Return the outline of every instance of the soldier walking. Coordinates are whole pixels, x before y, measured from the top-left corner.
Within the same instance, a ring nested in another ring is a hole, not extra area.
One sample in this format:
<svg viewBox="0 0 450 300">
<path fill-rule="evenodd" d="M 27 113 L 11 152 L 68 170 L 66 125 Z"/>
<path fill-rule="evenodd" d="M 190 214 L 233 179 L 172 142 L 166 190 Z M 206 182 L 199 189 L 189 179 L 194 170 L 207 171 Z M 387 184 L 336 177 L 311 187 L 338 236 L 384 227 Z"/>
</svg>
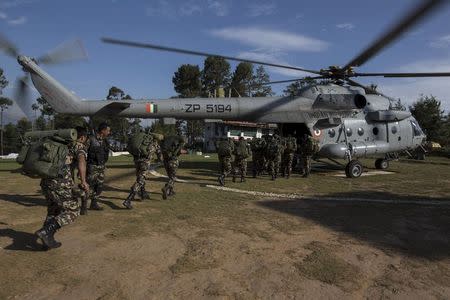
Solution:
<svg viewBox="0 0 450 300">
<path fill-rule="evenodd" d="M 178 158 L 181 153 L 181 150 L 185 143 L 184 137 L 178 136 L 169 136 L 164 138 L 163 142 L 161 144 L 161 151 L 162 153 L 164 166 L 168 177 L 168 181 L 162 189 L 162 196 L 165 201 L 168 196 L 172 196 L 175 195 L 174 189 L 174 185 L 176 178 L 176 174 L 179 164 Z"/>
<path fill-rule="evenodd" d="M 233 155 L 234 154 L 235 155 L 234 164 L 233 178 L 232 179 L 234 183 L 238 174 L 240 175 L 240 182 L 245 182 L 245 178 L 247 171 L 247 159 L 250 155 L 250 148 L 248 144 L 245 140 L 244 137 L 241 136 L 235 146 Z"/>
<path fill-rule="evenodd" d="M 311 165 L 312 157 L 318 152 L 319 148 L 318 142 L 312 137 L 308 134 L 304 134 L 302 137 L 300 146 L 301 162 L 301 172 L 303 173 L 303 177 L 305 177 L 305 178 L 309 176 L 311 171 Z"/>
<path fill-rule="evenodd" d="M 128 149 L 133 156 L 136 172 L 136 180 L 131 189 L 130 193 L 123 204 L 127 209 L 132 209 L 131 201 L 133 201 L 136 195 L 140 195 L 141 200 L 150 199 L 150 197 L 145 188 L 148 168 L 150 167 L 151 160 L 154 155 L 160 155 L 160 149 L 159 142 L 163 137 L 159 135 L 142 132 L 139 132 L 130 138 Z"/>
<path fill-rule="evenodd" d="M 74 180 L 75 178 L 75 170 L 78 170 L 77 176 L 80 181 L 78 187 L 74 187 L 73 195 L 75 199 L 81 198 L 81 202 L 80 215 L 87 215 L 87 203 L 89 192 L 89 186 L 87 182 L 87 150 L 86 143 L 88 139 L 87 134 L 86 128 L 78 126 L 80 127 L 76 127 L 77 135 L 77 140 L 74 146 L 74 156 L 73 161 L 71 165 L 71 175 Z"/>
<path fill-rule="evenodd" d="M 278 176 L 278 172 L 280 167 L 281 155 L 282 148 L 281 147 L 281 142 L 279 136 L 275 135 L 267 137 L 267 145 L 265 155 L 266 159 L 268 163 L 267 167 L 268 169 L 269 175 L 271 175 L 271 180 L 275 180 Z"/>
<path fill-rule="evenodd" d="M 111 134 L 111 130 L 107 123 L 100 123 L 97 133 L 89 138 L 88 151 L 88 160 L 87 175 L 90 188 L 89 198 L 91 199 L 90 210 L 102 210 L 103 208 L 99 206 L 98 201 L 103 189 L 103 185 L 105 177 L 105 165 L 108 159 L 109 153 L 109 145 L 106 138 Z"/>
<path fill-rule="evenodd" d="M 264 139 L 260 138 L 257 138 L 253 139 L 250 145 L 252 153 L 252 172 L 253 178 L 255 178 L 259 175 L 261 175 L 265 167 L 265 161 L 264 154 L 266 147 L 266 143 Z"/>
<path fill-rule="evenodd" d="M 284 150 L 282 156 L 282 163 L 281 167 L 282 173 L 282 177 L 284 177 L 289 178 L 292 172 L 292 167 L 294 156 L 294 154 L 297 150 L 297 143 L 296 138 L 289 135 L 289 136 L 283 139 L 284 145 Z"/>
<path fill-rule="evenodd" d="M 218 178 L 218 181 L 221 186 L 224 186 L 225 182 L 225 178 L 232 172 L 232 154 L 234 151 L 234 143 L 231 139 L 225 138 L 215 142 L 216 149 L 218 154 L 219 164 L 219 170 L 220 174 Z"/>
</svg>

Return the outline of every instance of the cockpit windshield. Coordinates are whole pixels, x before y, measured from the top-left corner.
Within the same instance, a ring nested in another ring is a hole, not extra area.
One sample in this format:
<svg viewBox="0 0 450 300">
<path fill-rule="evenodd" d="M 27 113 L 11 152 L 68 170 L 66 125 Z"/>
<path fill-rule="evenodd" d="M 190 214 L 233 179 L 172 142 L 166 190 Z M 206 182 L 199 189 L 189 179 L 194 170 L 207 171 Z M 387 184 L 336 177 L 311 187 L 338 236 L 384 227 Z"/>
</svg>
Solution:
<svg viewBox="0 0 450 300">
<path fill-rule="evenodd" d="M 423 133 L 420 127 L 416 121 L 411 120 L 411 124 L 413 132 L 413 136 L 419 136 L 423 135 Z"/>
</svg>

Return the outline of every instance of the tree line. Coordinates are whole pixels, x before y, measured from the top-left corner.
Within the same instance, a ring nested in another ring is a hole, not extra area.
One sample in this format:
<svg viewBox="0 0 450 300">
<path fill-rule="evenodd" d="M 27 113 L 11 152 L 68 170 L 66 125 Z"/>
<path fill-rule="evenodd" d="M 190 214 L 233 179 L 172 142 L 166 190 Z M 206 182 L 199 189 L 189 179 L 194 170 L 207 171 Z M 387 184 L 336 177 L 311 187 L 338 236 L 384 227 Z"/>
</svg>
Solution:
<svg viewBox="0 0 450 300">
<path fill-rule="evenodd" d="M 173 98 L 217 97 L 221 96 L 242 97 L 265 97 L 274 95 L 269 83 L 270 77 L 263 66 L 259 66 L 255 69 L 251 63 L 242 62 L 238 64 L 232 73 L 230 64 L 224 58 L 211 56 L 205 59 L 201 69 L 199 65 L 183 64 L 175 71 L 172 80 L 176 94 Z M 143 129 L 139 118 L 126 118 L 114 116 L 95 116 L 91 118 L 87 118 L 56 113 L 43 97 L 39 97 L 31 107 L 34 113 L 34 121 L 23 118 L 14 123 L 5 124 L 1 131 L 3 138 L 3 154 L 19 152 L 22 134 L 30 130 L 51 130 L 57 128 L 72 128 L 76 126 L 85 126 L 93 129 L 101 122 L 105 121 L 111 126 L 113 139 L 118 150 L 126 145 L 130 133 Z M 450 146 L 450 114 L 446 115 L 441 107 L 441 102 L 435 96 L 422 96 L 408 108 L 424 130 L 429 140 L 434 141 L 446 146 Z M 168 125 L 157 119 L 148 130 L 167 135 L 178 134 L 183 134 L 187 136 L 191 145 L 199 144 L 203 136 L 204 120 L 177 120 L 176 125 Z M 303 88 L 312 84 L 324 84 L 328 82 L 317 82 L 308 78 L 290 83 L 283 91 L 284 96 L 295 96 Z M 9 84 L 2 69 L 0 67 L 0 107 L 2 115 L 14 103 L 9 99 L 2 96 L 2 91 Z M 123 100 L 133 100 L 131 96 L 118 87 L 112 86 L 105 97 L 106 101 Z"/>
</svg>

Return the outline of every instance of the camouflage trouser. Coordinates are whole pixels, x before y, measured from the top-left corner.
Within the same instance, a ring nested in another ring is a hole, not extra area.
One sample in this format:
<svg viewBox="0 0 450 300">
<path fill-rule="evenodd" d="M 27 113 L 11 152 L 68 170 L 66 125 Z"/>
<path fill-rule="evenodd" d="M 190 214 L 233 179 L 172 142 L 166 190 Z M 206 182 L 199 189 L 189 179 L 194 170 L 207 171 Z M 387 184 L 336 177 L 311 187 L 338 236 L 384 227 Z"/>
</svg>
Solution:
<svg viewBox="0 0 450 300">
<path fill-rule="evenodd" d="M 247 160 L 246 158 L 236 157 L 234 163 L 234 175 L 238 175 L 238 173 L 241 177 L 245 177 L 247 172 Z"/>
<path fill-rule="evenodd" d="M 90 187 L 89 199 L 93 200 L 98 200 L 101 193 L 102 193 L 105 175 L 105 165 L 88 165 L 87 172 L 87 180 Z"/>
<path fill-rule="evenodd" d="M 275 177 L 279 176 L 278 175 L 278 172 L 280 168 L 281 155 L 278 155 L 278 156 L 267 158 L 268 166 L 267 166 L 269 174 Z"/>
<path fill-rule="evenodd" d="M 73 181 L 60 179 L 42 179 L 40 185 L 47 202 L 47 216 L 45 222 L 55 219 L 58 224 L 62 227 L 71 223 L 78 217 L 80 208 L 77 199 L 74 199 L 72 191 L 73 187 Z"/>
<path fill-rule="evenodd" d="M 311 166 L 312 156 L 308 155 L 302 155 L 300 159 L 301 161 L 301 169 L 302 167 L 301 173 L 303 173 L 305 175 L 309 175 L 311 170 Z"/>
<path fill-rule="evenodd" d="M 136 174 L 136 181 L 131 188 L 132 192 L 137 193 L 142 192 L 140 191 L 145 190 L 146 181 L 144 181 L 148 178 L 147 176 L 147 172 L 150 165 L 150 161 L 137 161 L 135 162 Z"/>
<path fill-rule="evenodd" d="M 254 176 L 258 175 L 262 173 L 265 167 L 265 159 L 263 154 L 255 152 L 253 152 L 252 157 L 252 168 L 253 174 Z"/>
<path fill-rule="evenodd" d="M 232 172 L 232 157 L 230 156 L 219 156 L 219 168 L 220 174 L 226 177 L 227 176 Z"/>
<path fill-rule="evenodd" d="M 179 164 L 178 158 L 174 157 L 176 158 L 171 158 L 167 160 L 165 158 L 164 161 L 164 165 L 167 175 L 169 179 L 166 185 L 166 187 L 174 189 L 173 188 L 175 182 L 176 174 Z"/>
<path fill-rule="evenodd" d="M 292 171 L 292 166 L 294 157 L 294 153 L 284 153 L 282 159 L 281 169 L 283 175 L 290 175 Z"/>
</svg>

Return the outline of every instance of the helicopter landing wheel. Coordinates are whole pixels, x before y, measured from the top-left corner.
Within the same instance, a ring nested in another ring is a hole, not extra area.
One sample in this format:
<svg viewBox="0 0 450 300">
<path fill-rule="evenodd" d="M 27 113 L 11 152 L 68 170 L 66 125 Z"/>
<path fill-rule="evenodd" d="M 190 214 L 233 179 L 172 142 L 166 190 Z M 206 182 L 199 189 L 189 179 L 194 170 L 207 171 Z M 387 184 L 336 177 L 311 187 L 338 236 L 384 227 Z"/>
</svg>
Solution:
<svg viewBox="0 0 450 300">
<path fill-rule="evenodd" d="M 376 169 L 380 169 L 383 170 L 388 168 L 389 166 L 389 161 L 385 159 L 380 159 L 382 158 L 375 160 L 375 165 Z"/>
<path fill-rule="evenodd" d="M 363 167 L 361 163 L 357 160 L 351 160 L 347 165 L 345 169 L 346 176 L 349 178 L 356 178 L 360 177 L 363 172 Z"/>
</svg>

